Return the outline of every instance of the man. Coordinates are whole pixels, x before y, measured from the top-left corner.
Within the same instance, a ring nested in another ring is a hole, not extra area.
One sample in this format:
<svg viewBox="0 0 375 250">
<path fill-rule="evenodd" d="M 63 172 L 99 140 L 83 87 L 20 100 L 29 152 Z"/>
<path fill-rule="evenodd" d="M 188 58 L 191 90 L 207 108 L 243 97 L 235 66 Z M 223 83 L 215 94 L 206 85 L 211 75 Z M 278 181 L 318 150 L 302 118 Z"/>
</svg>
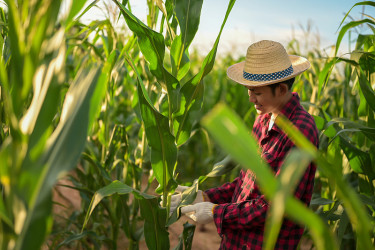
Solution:
<svg viewBox="0 0 375 250">
<path fill-rule="evenodd" d="M 316 146 L 318 146 L 318 132 L 314 120 L 303 108 L 300 104 L 298 94 L 291 92 L 291 87 L 294 81 L 294 77 L 300 74 L 309 68 L 310 64 L 305 58 L 293 55 L 288 55 L 283 46 L 279 43 L 271 41 L 260 41 L 249 46 L 245 61 L 228 67 L 227 76 L 236 82 L 245 86 L 248 90 L 250 102 L 254 103 L 256 111 L 259 115 L 254 123 L 252 132 L 258 142 L 262 156 L 277 176 L 280 172 L 284 159 L 294 144 L 274 122 L 278 115 L 282 114 L 286 117 Z M 220 187 L 198 192 L 194 205 L 182 207 L 181 212 L 189 216 L 198 223 L 208 223 L 214 220 L 218 233 L 222 238 L 221 249 L 262 249 L 265 220 L 269 204 L 259 189 L 256 183 L 256 178 L 250 170 L 242 170 L 239 175 L 233 182 L 224 184 Z M 289 219 L 284 219 L 276 245 L 275 249 L 296 249 L 304 229 Z M 316 167 L 312 162 L 308 167 L 295 191 L 295 196 L 309 206 L 312 194 Z M 171 212 L 179 204 L 180 195 L 172 195 Z M 179 186 L 177 190 L 182 191 L 185 187 Z"/>
</svg>

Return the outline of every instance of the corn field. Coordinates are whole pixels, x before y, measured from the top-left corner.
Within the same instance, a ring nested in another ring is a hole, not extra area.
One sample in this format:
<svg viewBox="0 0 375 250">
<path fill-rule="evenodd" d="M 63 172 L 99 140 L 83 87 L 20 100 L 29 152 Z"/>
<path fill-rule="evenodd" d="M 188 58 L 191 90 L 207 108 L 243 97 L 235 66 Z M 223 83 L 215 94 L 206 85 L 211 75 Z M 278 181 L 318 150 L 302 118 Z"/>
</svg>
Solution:
<svg viewBox="0 0 375 250">
<path fill-rule="evenodd" d="M 375 9 L 375 1 L 357 2 L 341 22 L 330 57 L 317 49 L 300 51 L 302 41 L 294 39 L 287 46 L 288 53 L 305 56 L 313 66 L 296 80 L 293 91 L 300 93 L 303 106 L 313 115 L 320 133 L 318 150 L 284 119 L 278 120 L 277 125 L 287 133 L 298 147 L 288 155 L 279 178 L 275 178 L 270 169 L 256 152 L 258 147 L 250 132 L 257 113 L 249 102 L 246 89 L 226 78 L 226 67 L 244 59 L 216 55 L 222 32 L 236 0 L 229 0 L 226 14 L 220 18 L 221 28 L 209 53 L 203 54 L 190 47 L 199 27 L 203 1 L 143 0 L 148 9 L 147 21 L 143 22 L 132 13 L 132 1 L 107 1 L 105 6 L 112 6 L 114 11 L 104 19 L 83 23 L 80 19 L 99 5 L 99 1 L 74 0 L 74 4 L 61 13 L 62 0 L 5 0 L 0 12 L 0 249 L 138 249 L 144 240 L 148 249 L 191 249 L 196 225 L 185 224 L 178 245 L 171 245 L 168 228 L 181 217 L 176 211 L 169 217 L 170 197 L 179 183 L 191 186 L 182 196 L 181 206 L 192 203 L 198 189 L 213 187 L 234 179 L 241 168 L 250 168 L 258 177 L 259 185 L 269 201 L 279 205 L 271 208 L 267 215 L 264 249 L 273 249 L 284 215 L 306 227 L 304 235 L 316 249 L 374 249 L 375 181 L 375 18 L 365 14 L 361 20 L 350 20 L 350 12 L 355 8 Z M 294 197 L 292 192 L 310 161 L 315 161 L 318 166 L 313 197 L 309 208 Z M 55 213 L 54 207 L 64 206 L 54 201 L 56 187 L 61 186 L 80 193 L 79 209 L 73 211 L 67 216 Z M 347 56 L 337 54 L 346 34 L 350 34 L 354 47 Z M 126 237 L 126 246 L 118 247 L 120 237 Z M 370 32 L 362 34 L 360 27 L 366 27 Z M 61 179 L 69 180 L 68 184 L 60 184 Z"/>
</svg>

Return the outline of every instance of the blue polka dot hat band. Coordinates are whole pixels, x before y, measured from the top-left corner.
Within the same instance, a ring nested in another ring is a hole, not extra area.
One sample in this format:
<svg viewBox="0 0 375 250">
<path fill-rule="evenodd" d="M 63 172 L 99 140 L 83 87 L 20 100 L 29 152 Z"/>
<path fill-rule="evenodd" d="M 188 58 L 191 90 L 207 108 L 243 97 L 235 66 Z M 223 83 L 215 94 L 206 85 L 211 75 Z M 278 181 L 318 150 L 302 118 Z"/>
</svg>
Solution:
<svg viewBox="0 0 375 250">
<path fill-rule="evenodd" d="M 243 71 L 243 76 L 246 80 L 253 81 L 261 82 L 262 81 L 269 81 L 281 79 L 286 77 L 292 74 L 293 73 L 293 69 L 292 64 L 291 66 L 284 70 L 277 72 L 265 74 L 253 74 Z"/>
</svg>

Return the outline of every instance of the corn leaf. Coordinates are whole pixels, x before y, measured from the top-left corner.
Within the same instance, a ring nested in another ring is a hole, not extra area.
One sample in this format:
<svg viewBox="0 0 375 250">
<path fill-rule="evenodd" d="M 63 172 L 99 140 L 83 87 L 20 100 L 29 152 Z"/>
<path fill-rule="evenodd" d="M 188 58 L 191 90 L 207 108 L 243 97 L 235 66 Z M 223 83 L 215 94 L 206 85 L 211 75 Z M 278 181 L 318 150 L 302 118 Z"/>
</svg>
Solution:
<svg viewBox="0 0 375 250">
<path fill-rule="evenodd" d="M 169 238 L 169 234 L 165 227 L 166 217 L 166 209 L 160 209 L 158 201 L 155 197 L 155 199 L 139 199 L 141 214 L 142 217 L 145 221 L 144 228 L 144 232 L 146 243 L 149 249 L 153 249 L 162 250 L 170 248 Z"/>
<path fill-rule="evenodd" d="M 82 234 L 92 213 L 97 206 L 104 198 L 109 197 L 115 194 L 123 195 L 133 193 L 134 195 L 139 201 L 141 211 L 141 215 L 145 221 L 144 228 L 144 233 L 147 246 L 151 249 L 169 249 L 169 242 L 168 233 L 165 226 L 166 216 L 166 209 L 161 209 L 159 206 L 157 197 L 146 194 L 139 191 L 117 180 L 116 180 L 111 183 L 95 192 L 94 196 L 93 196 L 87 213 L 85 219 L 82 229 Z"/>
<path fill-rule="evenodd" d="M 174 189 L 177 185 L 173 177 L 173 170 L 177 160 L 177 149 L 173 135 L 169 132 L 169 122 L 168 118 L 159 113 L 153 106 L 138 72 L 133 63 L 132 59 L 128 56 L 126 56 L 126 60 L 133 69 L 137 76 L 138 83 L 137 87 L 138 91 L 139 104 L 145 128 L 147 140 L 151 150 L 151 162 L 153 170 L 159 185 L 157 192 L 162 192 L 165 196 L 170 189 Z"/>
<path fill-rule="evenodd" d="M 213 47 L 209 53 L 205 58 L 203 62 L 202 66 L 200 70 L 194 77 L 184 84 L 181 90 L 181 101 L 180 110 L 175 114 L 174 131 L 177 145 L 181 145 L 185 143 L 190 137 L 191 130 L 194 122 L 195 122 L 194 112 L 199 112 L 202 106 L 203 95 L 204 91 L 203 78 L 212 70 L 215 60 L 217 49 L 221 35 L 222 31 L 235 2 L 235 0 L 230 0 L 225 17 L 221 26 L 221 28 Z"/>
<path fill-rule="evenodd" d="M 192 41 L 195 36 L 199 26 L 201 10 L 203 2 L 202 0 L 190 0 L 188 1 L 176 1 L 175 8 L 176 16 L 179 22 L 181 34 L 173 40 L 171 48 L 172 69 L 175 74 L 179 80 L 185 76 L 188 71 L 190 67 L 190 63 L 188 53 L 188 49 Z"/>
<path fill-rule="evenodd" d="M 186 75 L 190 68 L 190 61 L 188 52 L 187 48 L 184 52 L 183 47 L 181 34 L 173 40 L 171 47 L 171 54 L 172 74 L 176 76 L 178 80 L 180 80 Z"/>
<path fill-rule="evenodd" d="M 32 190 L 31 200 L 28 205 L 28 212 L 23 225 L 21 233 L 16 244 L 16 249 L 31 248 L 39 248 L 43 242 L 46 232 L 50 230 L 49 225 L 52 204 L 51 199 L 51 190 L 59 175 L 74 168 L 83 150 L 88 132 L 90 107 L 90 103 L 92 95 L 96 87 L 100 69 L 88 69 L 81 71 L 76 80 L 69 90 L 66 96 L 59 124 L 47 142 L 48 146 L 41 160 L 38 164 L 44 165 L 43 170 L 38 178 L 38 182 L 33 186 L 28 187 Z M 26 180 L 34 177 L 28 170 L 21 174 L 20 180 Z M 95 104 L 99 106 L 101 102 Z"/>
<path fill-rule="evenodd" d="M 335 134 L 331 140 L 333 140 L 335 137 L 344 132 L 361 132 L 368 138 L 373 141 L 375 141 L 375 128 L 373 128 L 360 124 L 362 123 L 352 121 L 344 118 L 335 118 L 326 123 L 325 127 L 328 128 L 333 128 L 332 124 L 333 125 L 336 124 L 341 124 L 345 126 L 345 129 L 340 130 L 336 128 Z"/>
<path fill-rule="evenodd" d="M 205 176 L 210 177 L 216 177 L 221 176 L 229 172 L 234 168 L 237 166 L 233 164 L 228 164 L 232 161 L 231 160 L 230 156 L 227 156 L 221 161 L 215 164 L 214 163 L 213 169 Z"/>
<path fill-rule="evenodd" d="M 368 175 L 369 178 L 373 180 L 375 178 L 375 174 L 371 166 L 374 164 L 371 161 L 370 155 L 368 153 L 361 150 L 354 145 L 350 143 L 347 139 L 342 136 L 340 136 L 340 145 L 345 154 L 349 161 L 350 166 L 353 170 L 354 172 Z"/>
<path fill-rule="evenodd" d="M 3 142 L 2 145 L 0 153 L 0 179 L 2 187 L 2 191 L 3 189 L 5 193 L 5 191 L 10 189 L 11 180 L 10 179 L 9 171 L 7 163 L 8 163 L 9 155 L 11 150 L 10 149 L 11 144 L 9 138 L 7 142 Z M 1 221 L 8 225 L 12 230 L 13 232 L 14 228 L 14 224 L 10 216 L 11 215 L 10 211 L 7 211 L 6 204 L 5 205 L 6 199 L 3 195 L 1 198 L 0 196 L 0 221 Z"/>
<path fill-rule="evenodd" d="M 366 77 L 363 73 L 358 75 L 359 79 L 358 79 L 360 87 L 362 91 L 362 93 L 367 103 L 374 113 L 375 111 L 375 93 L 371 86 L 370 82 L 369 82 Z"/>
<path fill-rule="evenodd" d="M 168 92 L 169 97 L 170 113 L 174 112 L 178 109 L 179 101 L 179 93 L 180 85 L 177 79 L 170 74 L 164 67 L 165 46 L 164 39 L 163 35 L 154 31 L 144 24 L 120 3 L 116 1 L 113 1 L 117 4 L 129 27 L 138 37 L 138 43 L 144 57 L 148 61 L 151 73 L 155 76 L 164 89 Z"/>
<path fill-rule="evenodd" d="M 34 145 L 38 142 L 40 138 L 48 129 L 51 125 L 53 119 L 56 114 L 60 101 L 60 93 L 61 87 L 65 78 L 62 70 L 65 65 L 65 52 L 66 54 L 64 43 L 65 42 L 64 35 L 64 29 L 59 29 L 52 38 L 48 40 L 48 46 L 42 47 L 46 56 L 45 61 L 37 68 L 33 83 L 34 92 L 32 101 L 25 115 L 21 120 L 21 130 L 26 134 L 31 134 L 30 139 L 29 148 L 32 149 Z"/>
<path fill-rule="evenodd" d="M 122 195 L 132 193 L 133 191 L 136 192 L 133 188 L 117 180 L 116 180 L 111 183 L 96 191 L 92 199 L 86 214 L 84 223 L 82 227 L 82 233 L 86 226 L 89 219 L 92 213 L 99 203 L 106 197 L 113 196 L 111 195 L 117 194 Z M 153 197 L 146 194 L 141 194 L 146 198 L 153 198 Z"/>
<path fill-rule="evenodd" d="M 337 53 L 343 38 L 347 31 L 352 28 L 360 25 L 366 23 L 373 25 L 375 25 L 375 23 L 373 20 L 369 19 L 361 19 L 363 20 L 349 22 L 349 23 L 343 26 L 340 31 L 336 42 L 336 45 L 335 56 Z"/>
<path fill-rule="evenodd" d="M 69 24 L 73 19 L 81 10 L 84 6 L 87 0 L 75 0 L 74 3 L 72 1 L 70 12 L 69 10 L 69 14 L 66 20 L 66 23 Z"/>
<path fill-rule="evenodd" d="M 195 36 L 199 26 L 201 11 L 203 3 L 203 0 L 191 0 L 187 1 L 176 1 L 175 8 L 176 16 L 179 22 L 180 30 L 181 28 L 182 44 L 183 44 L 181 53 L 187 49 L 190 45 L 192 41 Z"/>
<path fill-rule="evenodd" d="M 192 246 L 192 243 L 196 226 L 188 223 L 189 222 L 187 222 L 183 224 L 183 228 L 184 227 L 182 234 L 179 237 L 179 241 L 178 245 L 172 250 L 183 250 L 183 249 L 187 250 L 191 250 Z M 184 247 L 185 245 L 185 249 Z"/>
<path fill-rule="evenodd" d="M 319 75 L 318 95 L 318 99 L 320 97 L 321 93 L 321 92 L 325 87 L 325 86 L 327 83 L 333 68 L 336 63 L 336 61 L 335 59 L 331 59 L 331 60 L 326 62 L 323 69 L 322 70 Z"/>
<path fill-rule="evenodd" d="M 375 7 L 375 3 L 372 1 L 361 1 L 363 2 L 359 2 L 353 5 L 349 11 L 347 12 L 339 26 L 339 29 L 343 23 L 348 16 L 351 11 L 355 6 L 359 6 L 361 5 L 366 6 L 370 6 Z"/>
</svg>

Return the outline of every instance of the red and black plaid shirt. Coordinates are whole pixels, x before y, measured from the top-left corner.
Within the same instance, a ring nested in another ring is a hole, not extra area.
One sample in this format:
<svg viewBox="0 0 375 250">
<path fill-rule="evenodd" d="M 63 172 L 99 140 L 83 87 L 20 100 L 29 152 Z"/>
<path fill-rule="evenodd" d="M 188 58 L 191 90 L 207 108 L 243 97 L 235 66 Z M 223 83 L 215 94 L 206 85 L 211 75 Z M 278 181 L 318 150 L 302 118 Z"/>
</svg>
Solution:
<svg viewBox="0 0 375 250">
<path fill-rule="evenodd" d="M 262 247 L 265 221 L 268 208 L 268 204 L 255 181 L 255 177 L 250 170 L 242 170 L 239 176 L 233 182 L 224 184 L 220 187 L 211 189 L 205 191 L 212 202 L 218 204 L 214 209 L 214 220 L 219 234 L 222 238 L 220 249 L 261 249 Z M 280 173 L 280 169 L 287 154 L 294 145 L 284 132 L 275 125 L 268 131 L 269 122 L 271 117 L 268 113 L 257 117 L 253 127 L 253 134 L 257 140 L 262 152 L 262 156 L 268 163 L 274 171 L 276 176 Z M 291 100 L 286 104 L 281 113 L 285 115 L 314 145 L 318 146 L 318 132 L 313 118 L 304 110 L 299 101 L 299 97 L 297 93 L 293 93 Z M 275 249 L 296 249 L 304 230 L 303 228 L 285 217 L 278 238 Z M 311 199 L 313 189 L 316 167 L 314 164 L 310 164 L 295 191 L 295 196 L 308 205 Z"/>
</svg>

